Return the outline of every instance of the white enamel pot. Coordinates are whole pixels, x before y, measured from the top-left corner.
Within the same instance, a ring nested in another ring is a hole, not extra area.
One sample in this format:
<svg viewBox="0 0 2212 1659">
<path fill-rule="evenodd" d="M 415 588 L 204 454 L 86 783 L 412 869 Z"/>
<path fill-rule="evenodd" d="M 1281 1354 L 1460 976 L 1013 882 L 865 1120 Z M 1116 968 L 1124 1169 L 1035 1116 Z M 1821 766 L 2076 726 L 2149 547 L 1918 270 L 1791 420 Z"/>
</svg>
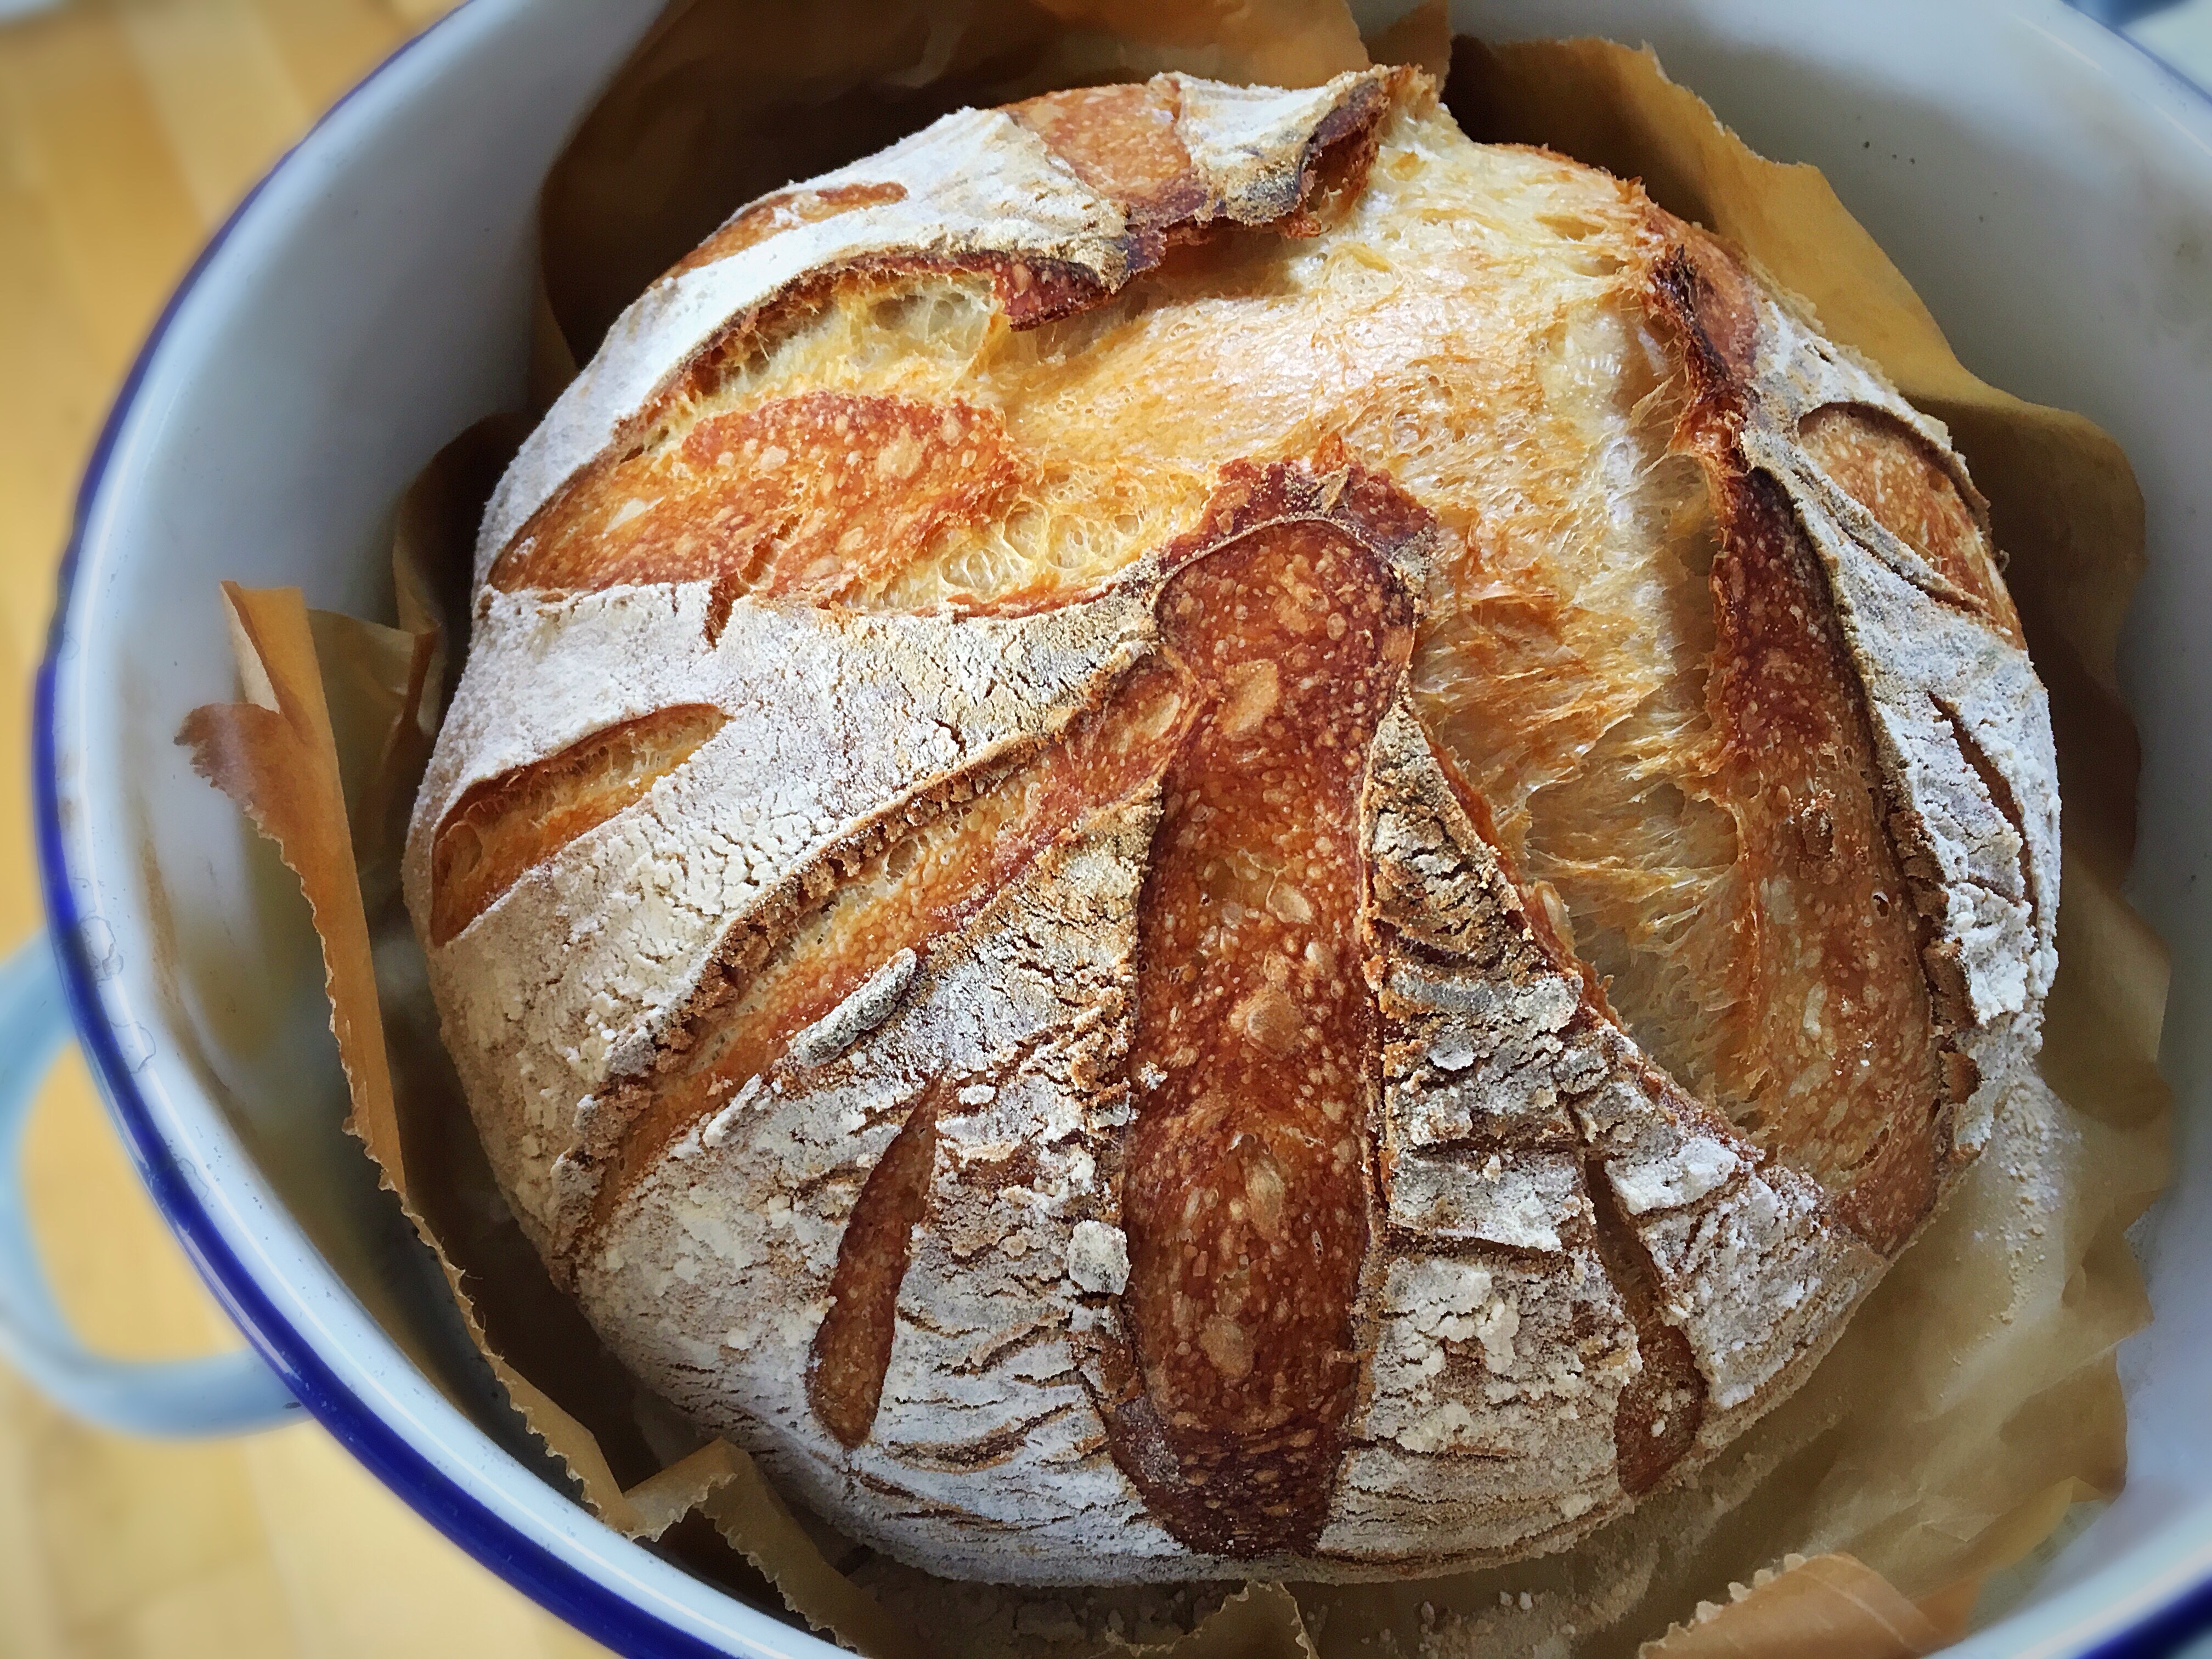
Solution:
<svg viewBox="0 0 2212 1659">
<path fill-rule="evenodd" d="M 832 1649 L 605 1528 L 571 1499 L 469 1346 L 440 1279 L 350 1139 L 312 935 L 289 879 L 171 741 L 185 713 L 234 689 L 216 582 L 301 586 L 314 605 L 370 615 L 383 603 L 391 516 L 399 491 L 443 441 L 479 416 L 523 402 L 537 185 L 574 123 L 658 9 L 659 0 L 471 0 L 385 64 L 277 165 L 185 278 L 122 391 L 85 477 L 35 709 L 36 834 L 51 931 L 0 975 L 0 1352 L 87 1416 L 141 1432 L 225 1432 L 306 1408 L 453 1540 L 591 1634 L 626 1652 L 829 1655 Z M 2126 447 L 2148 498 L 2152 566 L 2127 637 L 2123 677 L 2146 747 L 2136 901 L 2175 950 L 2164 1066 L 2179 1095 L 2176 1183 L 2140 1232 L 2158 1320 L 2124 1349 L 2131 1457 L 2126 1493 L 2069 1546 L 2020 1607 L 1954 1651 L 1972 1656 L 2171 1653 L 2212 1623 L 2212 883 L 2197 880 L 2212 860 L 2212 106 L 2117 38 L 2049 0 L 1839 0 L 1777 8 L 1757 0 L 1462 0 L 1455 25 L 1493 37 L 1588 33 L 1645 40 L 1760 152 L 1818 163 L 1928 301 L 1969 368 L 2027 398 L 2086 412 Z M 41 1286 L 21 1212 L 20 1125 L 32 1087 L 71 1022 L 149 1188 L 252 1350 L 185 1366 L 122 1366 L 82 1352 Z"/>
</svg>

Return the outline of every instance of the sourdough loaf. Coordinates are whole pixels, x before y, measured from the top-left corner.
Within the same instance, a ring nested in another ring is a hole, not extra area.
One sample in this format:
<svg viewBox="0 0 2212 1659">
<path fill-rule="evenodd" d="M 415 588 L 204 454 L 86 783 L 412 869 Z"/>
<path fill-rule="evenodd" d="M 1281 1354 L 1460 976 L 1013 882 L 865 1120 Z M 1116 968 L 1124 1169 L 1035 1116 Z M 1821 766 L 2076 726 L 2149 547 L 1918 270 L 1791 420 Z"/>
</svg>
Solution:
<svg viewBox="0 0 2212 1659">
<path fill-rule="evenodd" d="M 1541 151 L 1470 143 L 1418 71 L 1381 69 L 1289 92 L 1167 76 L 952 115 L 865 162 L 747 207 L 634 304 L 514 460 L 483 523 L 473 642 L 414 816 L 404 878 L 453 1053 L 498 1177 L 550 1268 L 635 1370 L 851 1535 L 941 1574 L 1036 1583 L 1411 1575 L 1556 1548 L 1707 1458 L 1798 1383 L 1976 1152 L 2035 1051 L 2057 900 L 2057 801 L 2050 723 L 1973 487 L 1944 433 L 1731 252 L 1614 178 Z"/>
</svg>

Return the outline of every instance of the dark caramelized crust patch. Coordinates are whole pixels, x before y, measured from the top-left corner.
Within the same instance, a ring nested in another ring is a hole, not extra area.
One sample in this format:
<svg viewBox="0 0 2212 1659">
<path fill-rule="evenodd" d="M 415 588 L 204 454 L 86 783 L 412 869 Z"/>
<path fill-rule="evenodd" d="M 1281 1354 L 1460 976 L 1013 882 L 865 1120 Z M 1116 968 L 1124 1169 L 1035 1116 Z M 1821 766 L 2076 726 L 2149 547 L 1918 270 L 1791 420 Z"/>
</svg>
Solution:
<svg viewBox="0 0 2212 1659">
<path fill-rule="evenodd" d="M 1117 1453 L 1164 1523 L 1189 1547 L 1238 1557 L 1310 1547 L 1325 1516 L 1358 1374 L 1350 1322 L 1370 1231 L 1369 1118 L 1377 1053 L 1373 1000 L 1361 972 L 1360 795 L 1375 726 L 1396 691 L 1411 650 L 1414 605 L 1380 552 L 1332 524 L 1291 521 L 1243 534 L 1186 565 L 1162 593 L 1164 637 L 1194 674 L 1209 707 L 1171 769 L 1140 908 L 1138 1018 L 1130 1063 L 1139 1116 L 1125 1146 L 1122 1204 L 1132 1267 L 1124 1303 L 1145 1397 L 1116 1414 Z"/>
<path fill-rule="evenodd" d="M 810 1347 L 807 1381 L 808 1401 L 829 1431 L 848 1449 L 866 1441 L 878 1413 L 895 1335 L 897 1297 L 909 1261 L 913 1234 L 925 1215 L 935 1158 L 935 1123 L 942 1087 L 934 1085 L 911 1108 L 906 1121 L 865 1182 L 841 1240 L 830 1292 L 830 1306 Z"/>
<path fill-rule="evenodd" d="M 961 402 L 923 403 L 885 396 L 814 391 L 698 421 L 680 441 L 619 463 L 592 493 L 564 495 L 493 568 L 491 584 L 501 588 L 585 589 L 622 584 L 714 580 L 740 591 L 821 603 L 847 600 L 879 587 L 947 529 L 984 522 L 1002 512 L 1020 485 L 1024 472 L 997 414 Z"/>
<path fill-rule="evenodd" d="M 1805 451 L 1836 484 L 1923 560 L 1945 586 L 1940 596 L 1972 610 L 2024 649 L 2019 619 L 1999 573 L 1985 525 L 1963 496 L 1956 482 L 1924 440 L 1885 411 L 1858 405 L 1831 404 L 1814 410 L 1799 422 L 1796 436 Z"/>
<path fill-rule="evenodd" d="M 432 944 L 442 945 L 461 931 L 532 866 L 636 801 L 659 780 L 676 769 L 727 720 L 721 710 L 705 705 L 678 705 L 604 729 L 545 758 L 472 787 L 451 808 L 436 832 L 431 852 Z"/>
<path fill-rule="evenodd" d="M 1863 700 L 1836 626 L 1824 579 L 1778 486 L 1759 474 L 1743 480 L 1723 514 L 1723 547 L 1715 566 L 1720 641 L 1709 696 L 1728 744 L 1725 777 L 1756 896 L 1753 936 L 1741 956 L 1752 1018 L 1737 1061 L 1740 1097 L 1753 1102 L 1757 1136 L 1840 1196 L 1839 1209 L 1878 1249 L 1894 1249 L 1932 1204 L 1937 1167 L 1938 1049 L 1914 912 L 1886 827 L 1882 789 Z"/>
<path fill-rule="evenodd" d="M 1721 537 L 1711 574 L 1717 637 L 1706 701 L 1721 750 L 1714 791 L 1735 820 L 1748 901 L 1735 960 L 1729 1049 L 1716 1060 L 1717 1093 L 1758 1142 L 1837 1194 L 1838 1214 L 1884 1253 L 1898 1249 L 1929 1211 L 1948 1146 L 1939 1114 L 1948 1095 L 1917 916 L 1892 840 L 1863 690 L 1842 638 L 1825 574 L 1780 485 L 1746 468 L 1735 440 L 1747 395 L 1738 335 L 1744 278 L 1715 246 L 1700 241 L 1675 250 L 1655 272 L 1656 310 L 1682 337 L 1693 392 L 1678 439 L 1706 461 Z"/>
<path fill-rule="evenodd" d="M 1709 235 L 1655 212 L 1652 231 L 1665 246 L 1650 270 L 1653 295 L 1661 315 L 1680 330 L 1694 383 L 1707 399 L 1701 413 L 1711 418 L 1739 419 L 1754 364 L 1757 335 L 1757 312 L 1749 278 L 1723 246 Z"/>
<path fill-rule="evenodd" d="M 1651 1491 L 1693 1447 L 1705 1413 L 1708 1388 L 1686 1337 L 1663 1316 L 1659 1285 L 1643 1246 L 1601 1167 L 1590 1167 L 1583 1187 L 1595 1206 L 1595 1244 L 1610 1280 L 1632 1319 L 1640 1365 L 1617 1400 L 1614 1415 L 1616 1472 L 1623 1489 L 1633 1496 Z"/>
</svg>

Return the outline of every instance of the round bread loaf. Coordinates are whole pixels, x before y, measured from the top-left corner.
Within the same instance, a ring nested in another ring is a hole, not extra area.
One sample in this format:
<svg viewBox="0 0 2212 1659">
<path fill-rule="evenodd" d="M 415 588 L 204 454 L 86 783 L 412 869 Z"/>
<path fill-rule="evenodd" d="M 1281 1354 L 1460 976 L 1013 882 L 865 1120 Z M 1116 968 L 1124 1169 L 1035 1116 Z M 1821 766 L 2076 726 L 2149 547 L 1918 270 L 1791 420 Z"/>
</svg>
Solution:
<svg viewBox="0 0 2212 1659">
<path fill-rule="evenodd" d="M 1946 434 L 1732 252 L 1612 176 L 1542 151 L 1469 143 L 1419 72 L 1381 69 L 1289 92 L 1166 76 L 952 115 L 865 162 L 747 207 L 634 304 L 518 456 L 484 519 L 471 654 L 416 810 L 404 874 L 451 1048 L 495 1172 L 548 1266 L 635 1372 L 852 1536 L 940 1574 L 1029 1583 L 1407 1576 L 1555 1549 L 1711 1455 L 1800 1382 L 1976 1152 L 2037 1048 L 2060 879 L 2051 730 L 1978 496 Z"/>
</svg>

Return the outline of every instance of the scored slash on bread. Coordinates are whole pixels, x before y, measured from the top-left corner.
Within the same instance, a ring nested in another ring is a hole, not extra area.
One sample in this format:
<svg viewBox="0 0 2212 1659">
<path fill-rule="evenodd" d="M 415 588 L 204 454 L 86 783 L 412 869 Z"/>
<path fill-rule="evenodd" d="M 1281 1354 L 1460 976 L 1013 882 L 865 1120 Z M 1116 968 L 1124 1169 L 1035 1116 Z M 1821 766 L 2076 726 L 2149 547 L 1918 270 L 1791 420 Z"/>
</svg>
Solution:
<svg viewBox="0 0 2212 1659">
<path fill-rule="evenodd" d="M 749 207 L 634 305 L 519 456 L 485 516 L 471 659 L 418 801 L 404 874 L 447 1035 L 495 1172 L 547 1263 L 636 1372 L 852 1535 L 939 1573 L 1030 1583 L 1406 1576 L 1556 1548 L 1711 1455 L 1799 1382 L 1986 1137 L 1996 1101 L 2031 1061 L 2054 961 L 2057 804 L 2048 718 L 1972 486 L 1945 436 L 1719 245 L 1613 179 L 1541 152 L 1469 144 L 1417 71 L 1376 70 L 1287 94 L 1168 76 L 950 117 L 871 160 Z"/>
</svg>

